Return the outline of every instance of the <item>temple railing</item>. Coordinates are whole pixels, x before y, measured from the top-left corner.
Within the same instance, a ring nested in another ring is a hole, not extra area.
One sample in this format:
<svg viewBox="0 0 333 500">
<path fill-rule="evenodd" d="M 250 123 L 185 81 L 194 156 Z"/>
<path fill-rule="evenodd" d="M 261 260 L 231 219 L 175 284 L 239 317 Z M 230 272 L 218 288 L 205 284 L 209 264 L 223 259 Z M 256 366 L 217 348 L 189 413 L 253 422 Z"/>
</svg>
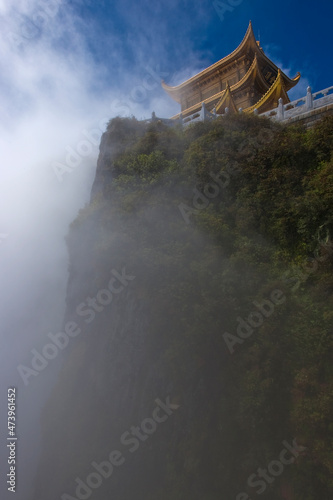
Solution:
<svg viewBox="0 0 333 500">
<path fill-rule="evenodd" d="M 184 118 L 181 112 L 178 118 L 172 119 L 166 119 L 157 117 L 153 111 L 152 115 L 152 119 L 144 120 L 144 122 L 151 123 L 155 121 L 160 121 L 165 124 L 170 126 L 174 126 L 179 123 L 182 126 L 187 126 L 193 123 L 201 121 L 209 121 L 213 120 L 217 118 L 215 107 L 213 112 L 209 112 L 206 108 L 204 101 L 200 110 L 196 112 L 191 115 L 189 115 Z"/>
<path fill-rule="evenodd" d="M 323 90 L 313 93 L 312 94 L 311 87 L 307 87 L 307 94 L 303 97 L 286 104 L 285 105 L 280 97 L 278 107 L 272 110 L 260 114 L 259 116 L 264 117 L 264 116 L 282 121 L 301 115 L 309 111 L 321 108 L 329 104 L 333 104 L 333 85 Z"/>
<path fill-rule="evenodd" d="M 307 95 L 284 105 L 281 97 L 279 101 L 278 107 L 270 110 L 264 113 L 258 113 L 258 110 L 254 109 L 254 114 L 262 117 L 266 117 L 280 121 L 284 121 L 294 117 L 302 115 L 312 110 L 316 110 L 333 103 L 333 85 L 323 90 L 313 93 L 312 94 L 311 87 L 307 87 Z M 185 127 L 193 123 L 201 121 L 211 121 L 221 116 L 225 116 L 229 113 L 229 109 L 225 107 L 225 112 L 222 114 L 217 114 L 215 108 L 210 113 L 206 108 L 205 104 L 203 101 L 201 109 L 194 113 L 185 117 L 183 117 L 181 112 L 178 117 L 179 118 L 171 119 L 158 118 L 153 111 L 151 119 L 145 120 L 145 122 L 150 123 L 158 120 L 169 126 L 174 126 L 178 124 Z M 244 112 L 240 107 L 239 112 L 240 113 Z"/>
<path fill-rule="evenodd" d="M 216 119 L 217 117 L 216 109 L 214 107 L 213 112 L 209 112 L 206 108 L 204 101 L 200 110 L 200 111 L 197 112 L 183 118 L 181 113 L 179 116 L 179 122 L 180 120 L 183 126 L 187 126 L 195 122 L 200 121 L 211 121 Z"/>
</svg>

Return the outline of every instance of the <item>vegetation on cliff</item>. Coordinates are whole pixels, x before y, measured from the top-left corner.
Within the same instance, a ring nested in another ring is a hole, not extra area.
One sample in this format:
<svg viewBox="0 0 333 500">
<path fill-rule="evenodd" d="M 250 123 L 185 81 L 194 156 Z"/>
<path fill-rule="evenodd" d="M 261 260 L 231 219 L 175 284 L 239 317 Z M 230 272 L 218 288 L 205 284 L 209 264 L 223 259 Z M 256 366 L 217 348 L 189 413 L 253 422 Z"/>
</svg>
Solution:
<svg viewBox="0 0 333 500">
<path fill-rule="evenodd" d="M 333 495 L 333 366 L 333 306 L 333 118 L 327 119 L 312 129 L 282 126 L 269 120 L 240 115 L 207 123 L 199 123 L 186 129 L 170 128 L 158 121 L 149 124 L 131 119 L 112 119 L 103 137 L 97 175 L 101 189 L 73 223 L 69 237 L 71 282 L 86 280 L 84 287 L 102 289 L 111 269 L 124 267 L 135 276 L 129 296 L 120 297 L 115 305 L 118 325 L 128 320 L 127 300 L 134 300 L 139 314 L 131 319 L 127 342 L 132 343 L 139 323 L 144 324 L 144 334 L 133 352 L 139 358 L 145 352 L 144 363 L 129 376 L 140 379 L 131 408 L 131 419 L 141 416 L 143 402 L 164 396 L 154 392 L 168 386 L 173 400 L 180 404 L 179 412 L 161 439 L 152 435 L 143 456 L 154 479 L 146 479 L 141 467 L 133 495 L 118 485 L 114 491 L 127 493 L 122 498 L 166 500 L 234 498 L 242 500 L 260 495 L 264 499 L 328 500 Z M 119 398 L 115 393 L 108 395 L 108 385 L 114 373 L 105 360 L 111 351 L 115 363 L 122 363 L 115 353 L 124 340 L 111 338 L 110 330 L 113 319 L 108 317 L 101 324 L 93 323 L 93 342 L 108 346 L 95 364 L 106 397 Z M 291 444 L 295 438 L 301 450 L 292 464 L 255 486 L 247 481 L 250 476 L 277 459 L 286 441 Z M 66 405 L 73 391 L 71 367 L 79 361 L 89 366 L 89 352 L 78 355 L 75 345 L 66 363 L 66 374 L 58 384 L 58 400 Z M 99 430 L 93 440 L 107 434 L 112 422 L 118 428 L 111 409 L 98 415 Z M 79 432 L 71 440 L 92 434 L 88 419 L 81 415 Z M 91 446 L 80 446 L 80 463 L 88 463 L 95 458 Z M 77 465 L 71 453 L 68 478 L 77 476 Z M 75 293 L 68 301 L 72 310 L 79 299 Z M 152 382 L 167 377 L 168 384 Z M 122 414 L 126 422 L 126 396 Z M 103 494 L 110 493 L 113 487 L 106 486 Z M 84 245 L 78 244 L 88 232 Z"/>
</svg>

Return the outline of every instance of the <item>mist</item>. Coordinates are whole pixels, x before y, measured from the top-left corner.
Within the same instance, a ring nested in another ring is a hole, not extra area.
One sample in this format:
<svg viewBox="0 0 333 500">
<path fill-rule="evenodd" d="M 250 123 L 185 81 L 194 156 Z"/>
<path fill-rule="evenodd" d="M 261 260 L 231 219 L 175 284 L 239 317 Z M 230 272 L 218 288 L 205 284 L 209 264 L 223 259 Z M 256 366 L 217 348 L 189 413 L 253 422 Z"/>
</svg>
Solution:
<svg viewBox="0 0 333 500">
<path fill-rule="evenodd" d="M 30 1 L 11 2 L 6 0 L 0 2 L 0 65 L 1 71 L 0 90 L 0 147 L 2 163 L 0 173 L 0 271 L 2 289 L 0 346 L 1 414 L 1 442 L 6 443 L 7 389 L 14 386 L 17 391 L 18 480 L 16 498 L 24 500 L 31 494 L 40 451 L 40 413 L 56 380 L 62 362 L 61 355 L 26 387 L 16 368 L 20 365 L 30 366 L 32 356 L 31 351 L 45 345 L 48 333 L 61 331 L 63 321 L 68 273 L 68 255 L 65 239 L 70 224 L 79 210 L 88 202 L 96 168 L 100 138 L 110 118 L 117 115 L 148 118 L 153 110 L 160 116 L 170 116 L 179 110 L 162 95 L 160 80 L 164 77 L 180 79 L 182 75 L 172 75 L 153 59 L 143 61 L 148 37 L 139 42 L 128 39 L 126 43 L 135 51 L 136 68 L 129 68 L 125 61 L 123 41 L 111 28 L 107 41 L 109 50 L 106 60 L 95 58 L 89 45 L 89 38 L 94 39 L 95 30 L 94 21 L 83 21 L 75 4 L 55 0 L 48 2 Z M 6 486 L 7 451 L 3 444 L 0 452 L 1 498 L 11 498 Z M 194 55 L 186 75 L 194 71 Z M 160 52 L 156 46 L 155 56 Z"/>
<path fill-rule="evenodd" d="M 134 116 L 139 119 L 148 119 L 154 110 L 159 117 L 170 117 L 179 111 L 179 106 L 164 95 L 160 85 L 162 78 L 173 86 L 190 77 L 207 66 L 208 55 L 193 49 L 189 37 L 198 23 L 204 28 L 213 14 L 199 4 L 185 23 L 172 14 L 178 2 L 174 1 L 157 7 L 148 23 L 148 2 L 130 5 L 127 1 L 111 6 L 103 23 L 108 23 L 108 31 L 100 33 L 96 18 L 81 15 L 81 9 L 89 11 L 94 2 L 21 0 L 15 2 L 0 0 L 0 149 L 1 155 L 0 182 L 0 276 L 2 291 L 0 306 L 1 327 L 0 334 L 0 439 L 1 498 L 12 498 L 6 486 L 7 452 L 5 444 L 7 437 L 7 389 L 14 386 L 17 391 L 18 481 L 16 499 L 25 500 L 32 494 L 40 452 L 40 415 L 61 370 L 62 356 L 58 357 L 27 385 L 19 374 L 18 365 L 30 366 L 33 349 L 39 350 L 46 342 L 48 334 L 61 331 L 64 319 L 69 260 L 65 237 L 79 210 L 89 202 L 99 151 L 99 142 L 109 120 L 116 116 Z M 167 38 L 169 26 L 159 22 L 163 16 L 163 9 L 174 16 L 175 36 Z M 178 66 L 171 55 L 177 52 L 183 64 Z"/>
</svg>

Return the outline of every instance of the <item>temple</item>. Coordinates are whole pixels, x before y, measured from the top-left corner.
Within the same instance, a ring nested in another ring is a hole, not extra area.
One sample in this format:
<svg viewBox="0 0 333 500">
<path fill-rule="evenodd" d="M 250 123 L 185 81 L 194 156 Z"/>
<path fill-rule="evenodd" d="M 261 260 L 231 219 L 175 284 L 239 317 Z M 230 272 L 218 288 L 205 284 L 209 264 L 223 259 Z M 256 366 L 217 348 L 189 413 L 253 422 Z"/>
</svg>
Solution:
<svg viewBox="0 0 333 500">
<path fill-rule="evenodd" d="M 287 92 L 298 83 L 300 76 L 299 72 L 292 80 L 265 55 L 259 43 L 255 38 L 251 21 L 241 45 L 229 55 L 177 86 L 173 87 L 162 81 L 162 86 L 169 96 L 180 104 L 182 118 L 188 116 L 199 111 L 204 103 L 207 110 L 222 114 L 226 112 L 236 113 L 241 109 L 245 112 L 251 113 L 255 112 L 262 113 L 277 107 L 280 97 L 285 105 L 290 102 Z M 175 119 L 179 118 L 180 114 L 173 117 Z"/>
</svg>

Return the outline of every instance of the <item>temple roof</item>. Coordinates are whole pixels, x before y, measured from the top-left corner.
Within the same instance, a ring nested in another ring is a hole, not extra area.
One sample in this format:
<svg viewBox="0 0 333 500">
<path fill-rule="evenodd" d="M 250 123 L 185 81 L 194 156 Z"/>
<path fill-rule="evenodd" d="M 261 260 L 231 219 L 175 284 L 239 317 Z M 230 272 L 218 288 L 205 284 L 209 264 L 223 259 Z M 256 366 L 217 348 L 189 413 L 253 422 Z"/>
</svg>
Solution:
<svg viewBox="0 0 333 500">
<path fill-rule="evenodd" d="M 244 90 L 242 89 L 246 88 L 250 84 L 256 84 L 265 94 L 270 87 L 269 83 L 265 80 L 259 67 L 257 55 L 256 53 L 252 63 L 247 72 L 239 82 L 235 84 L 231 87 L 232 92 Z"/>
<path fill-rule="evenodd" d="M 229 84 L 228 83 L 227 87 L 223 93 L 224 94 L 216 105 L 215 108 L 217 113 L 218 113 L 220 109 L 227 108 L 233 113 L 237 113 L 237 108 L 234 102 Z"/>
<path fill-rule="evenodd" d="M 289 88 L 289 82 L 285 80 L 283 72 L 279 69 L 278 70 L 277 76 L 272 85 L 269 85 L 263 77 L 259 67 L 256 55 L 252 64 L 248 71 L 239 82 L 230 87 L 228 82 L 226 89 L 204 100 L 206 104 L 217 102 L 215 106 L 217 113 L 221 109 L 228 107 L 230 112 L 237 112 L 237 108 L 233 97 L 237 91 L 241 91 L 251 83 L 261 89 L 263 94 L 256 104 L 250 107 L 245 108 L 243 112 L 252 112 L 256 109 L 261 112 L 265 112 L 267 105 L 269 109 L 272 99 L 277 102 L 280 97 L 282 97 L 285 104 L 290 102 L 286 89 Z M 201 108 L 202 104 L 203 103 L 199 102 L 186 110 L 186 115 L 196 112 Z M 180 114 L 176 114 L 173 118 L 178 118 Z M 294 84 L 296 84 L 300 77 L 299 75 Z"/>
<path fill-rule="evenodd" d="M 287 93 L 282 71 L 279 68 L 278 74 L 274 82 L 267 92 L 261 98 L 256 104 L 244 110 L 245 112 L 252 113 L 256 108 L 258 112 L 263 113 L 271 109 L 271 105 L 272 101 L 278 103 L 279 98 L 283 99 L 284 104 L 291 102 L 287 94 Z"/>
<path fill-rule="evenodd" d="M 250 78 L 255 78 L 258 83 L 262 86 L 262 90 L 266 92 L 270 86 L 265 80 L 258 66 L 258 62 L 266 63 L 277 72 L 280 72 L 284 84 L 284 88 L 286 92 L 296 85 L 300 78 L 299 72 L 295 78 L 291 79 L 278 68 L 264 53 L 262 49 L 257 42 L 255 38 L 251 21 L 250 22 L 247 31 L 240 45 L 229 55 L 177 86 L 169 86 L 162 80 L 162 87 L 175 101 L 180 102 L 182 94 L 187 92 L 191 88 L 197 85 L 205 79 L 210 77 L 221 69 L 233 63 L 242 57 L 246 56 L 252 51 L 254 55 L 254 59 L 248 71 L 240 81 L 231 87 L 232 93 L 237 89 L 241 88 L 244 83 Z"/>
</svg>

